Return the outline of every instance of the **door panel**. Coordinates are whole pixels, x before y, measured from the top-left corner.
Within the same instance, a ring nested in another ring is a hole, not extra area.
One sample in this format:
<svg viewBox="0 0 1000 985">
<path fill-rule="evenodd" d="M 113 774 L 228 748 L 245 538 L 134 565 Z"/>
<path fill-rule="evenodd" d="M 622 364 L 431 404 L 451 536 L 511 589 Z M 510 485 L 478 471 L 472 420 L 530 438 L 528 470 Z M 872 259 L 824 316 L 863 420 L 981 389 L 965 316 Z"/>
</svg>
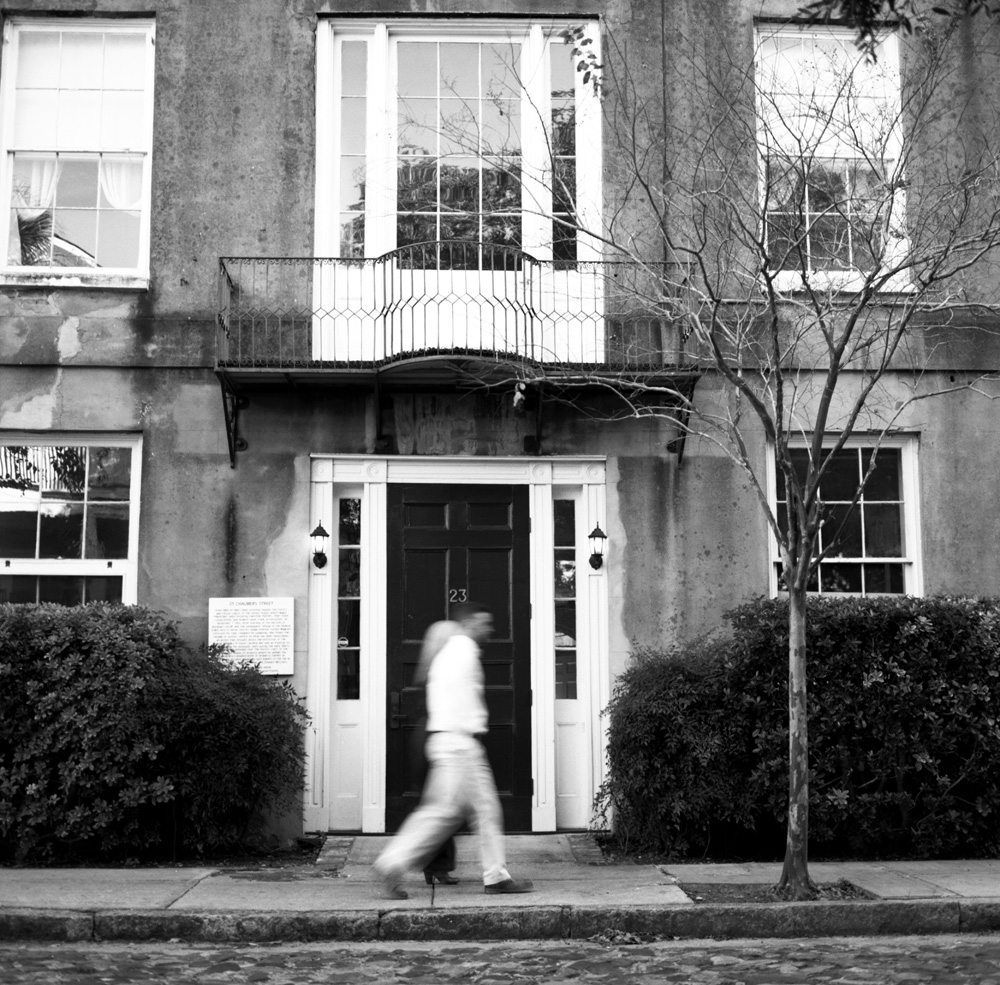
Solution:
<svg viewBox="0 0 1000 985">
<path fill-rule="evenodd" d="M 507 831 L 528 831 L 531 827 L 532 780 L 531 775 L 528 514 L 528 489 L 521 486 L 449 486 L 389 484 L 388 491 L 388 564 L 387 688 L 388 696 L 386 830 L 395 830 L 420 798 L 422 757 L 413 753 L 414 739 L 425 715 L 422 690 L 412 687 L 423 633 L 432 622 L 447 618 L 452 605 L 463 600 L 480 602 L 493 610 L 495 633 L 482 647 L 486 699 L 491 727 L 485 743 L 501 797 Z"/>
</svg>

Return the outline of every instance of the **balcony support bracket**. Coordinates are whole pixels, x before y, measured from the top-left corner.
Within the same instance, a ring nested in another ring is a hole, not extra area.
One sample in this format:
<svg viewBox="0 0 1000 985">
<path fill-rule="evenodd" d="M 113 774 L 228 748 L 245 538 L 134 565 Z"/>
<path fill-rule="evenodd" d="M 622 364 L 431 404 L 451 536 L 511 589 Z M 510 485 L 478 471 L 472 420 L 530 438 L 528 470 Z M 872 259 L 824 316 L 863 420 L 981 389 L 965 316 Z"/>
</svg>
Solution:
<svg viewBox="0 0 1000 985">
<path fill-rule="evenodd" d="M 246 440 L 239 435 L 239 412 L 249 406 L 249 400 L 246 395 L 239 392 L 226 373 L 221 373 L 220 378 L 224 416 L 231 468 L 236 469 L 236 452 L 246 450 L 248 444 Z"/>
</svg>

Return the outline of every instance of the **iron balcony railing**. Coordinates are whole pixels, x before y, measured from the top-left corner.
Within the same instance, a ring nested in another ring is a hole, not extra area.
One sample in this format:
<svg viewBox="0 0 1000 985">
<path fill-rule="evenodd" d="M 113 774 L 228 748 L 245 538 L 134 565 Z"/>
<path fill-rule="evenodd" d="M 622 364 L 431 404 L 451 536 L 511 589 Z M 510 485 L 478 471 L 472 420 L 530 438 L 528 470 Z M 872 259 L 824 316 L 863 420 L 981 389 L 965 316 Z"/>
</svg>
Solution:
<svg viewBox="0 0 1000 985">
<path fill-rule="evenodd" d="M 684 365 L 684 338 L 674 325 L 653 314 L 662 296 L 654 270 L 633 264 L 596 262 L 542 262 L 509 247 L 460 242 L 433 242 L 404 247 L 375 259 L 289 258 L 220 258 L 217 361 L 220 370 L 369 369 L 420 356 L 461 355 L 496 361 L 520 360 L 555 366 L 620 367 L 661 371 Z"/>
</svg>

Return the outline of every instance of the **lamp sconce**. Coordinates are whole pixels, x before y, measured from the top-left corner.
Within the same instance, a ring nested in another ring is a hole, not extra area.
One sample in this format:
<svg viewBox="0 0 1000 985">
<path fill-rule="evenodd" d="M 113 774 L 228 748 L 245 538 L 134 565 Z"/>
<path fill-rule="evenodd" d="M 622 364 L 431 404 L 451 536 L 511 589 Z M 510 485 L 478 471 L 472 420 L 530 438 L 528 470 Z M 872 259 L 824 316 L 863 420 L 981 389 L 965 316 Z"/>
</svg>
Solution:
<svg viewBox="0 0 1000 985">
<path fill-rule="evenodd" d="M 325 552 L 326 544 L 329 535 L 320 522 L 311 533 L 312 547 L 313 554 L 312 559 L 314 566 L 321 569 L 327 564 L 327 556 Z"/>
<path fill-rule="evenodd" d="M 596 570 L 602 567 L 607 539 L 606 535 L 597 524 L 594 529 L 589 535 L 589 539 L 591 554 L 589 561 L 592 568 Z"/>
</svg>

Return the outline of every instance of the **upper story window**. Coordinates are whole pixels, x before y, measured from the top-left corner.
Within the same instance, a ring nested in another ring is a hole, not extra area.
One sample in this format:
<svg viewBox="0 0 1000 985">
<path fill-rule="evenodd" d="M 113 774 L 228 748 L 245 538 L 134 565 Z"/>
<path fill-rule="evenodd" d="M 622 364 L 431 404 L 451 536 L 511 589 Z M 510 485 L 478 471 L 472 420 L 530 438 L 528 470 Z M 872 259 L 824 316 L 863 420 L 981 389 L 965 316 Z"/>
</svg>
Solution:
<svg viewBox="0 0 1000 985">
<path fill-rule="evenodd" d="M 141 440 L 136 436 L 69 434 L 49 437 L 7 434 L 0 441 L 0 602 L 54 602 L 73 605 L 95 600 L 134 603 L 136 595 Z"/>
<path fill-rule="evenodd" d="M 2 110 L 2 217 L 6 222 L 8 247 L 0 283 L 79 283 L 114 286 L 144 286 L 149 276 L 150 155 L 152 138 L 153 22 L 146 20 L 10 19 L 5 27 L 0 99 Z"/>
<path fill-rule="evenodd" d="M 898 53 L 895 34 L 882 37 L 872 62 L 856 49 L 851 32 L 829 28 L 808 29 L 763 27 L 759 28 L 757 55 L 758 137 L 761 166 L 760 185 L 769 265 L 778 275 L 779 288 L 809 285 L 855 287 L 865 275 L 886 271 L 904 252 Z"/>
<path fill-rule="evenodd" d="M 411 265 L 441 269 L 487 269 L 495 261 L 494 245 L 525 251 L 536 259 L 569 262 L 596 257 L 596 246 L 586 242 L 578 227 L 592 228 L 599 208 L 600 170 L 600 113 L 594 87 L 575 71 L 572 49 L 556 30 L 516 23 L 423 20 L 384 23 L 363 21 L 325 22 L 319 55 L 320 96 L 317 253 L 347 258 L 376 257 L 398 248 L 428 243 L 409 253 Z M 592 45 L 598 37 L 595 24 L 591 29 Z"/>
<path fill-rule="evenodd" d="M 886 438 L 878 447 L 860 441 L 848 445 L 835 456 L 819 487 L 825 515 L 818 547 L 827 552 L 807 590 L 822 594 L 921 594 L 921 582 L 916 470 L 916 442 L 914 438 Z M 788 522 L 784 476 L 775 469 L 774 500 L 780 527 Z M 784 591 L 779 553 L 772 537 L 772 590 Z M 804 474 L 810 451 L 804 446 L 790 449 L 791 460 L 797 474 Z M 862 480 L 865 485 L 856 505 L 851 506 Z"/>
</svg>

